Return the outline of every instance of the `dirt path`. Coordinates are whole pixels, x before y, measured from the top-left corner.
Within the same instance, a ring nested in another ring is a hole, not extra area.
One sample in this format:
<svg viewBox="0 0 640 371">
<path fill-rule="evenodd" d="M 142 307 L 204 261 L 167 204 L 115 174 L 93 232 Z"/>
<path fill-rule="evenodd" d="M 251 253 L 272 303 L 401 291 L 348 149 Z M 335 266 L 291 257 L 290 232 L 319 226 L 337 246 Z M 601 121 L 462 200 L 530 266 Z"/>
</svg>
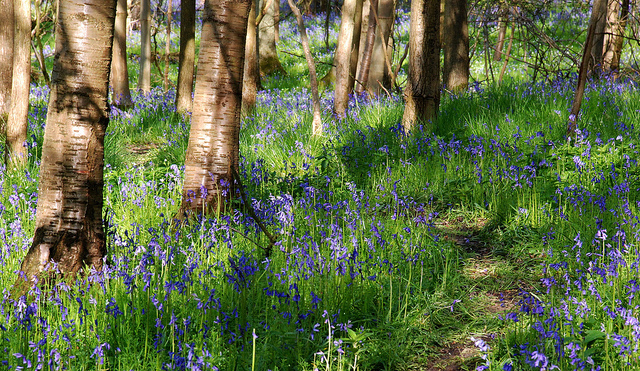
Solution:
<svg viewBox="0 0 640 371">
<path fill-rule="evenodd" d="M 436 226 L 445 240 L 451 241 L 469 256 L 465 260 L 461 274 L 470 284 L 469 294 L 474 303 L 478 323 L 485 322 L 484 331 L 479 331 L 477 325 L 470 331 L 470 327 L 462 326 L 445 339 L 436 354 L 412 363 L 407 369 L 429 371 L 458 371 L 475 370 L 483 361 L 480 357 L 480 352 L 470 337 L 480 338 L 491 345 L 499 329 L 496 324 L 496 319 L 500 314 L 516 310 L 520 291 L 532 289 L 531 282 L 536 279 L 530 274 L 533 270 L 523 269 L 520 261 L 495 254 L 496 248 L 496 240 L 486 233 L 487 220 L 475 220 L 469 223 L 459 218 L 437 222 Z"/>
</svg>

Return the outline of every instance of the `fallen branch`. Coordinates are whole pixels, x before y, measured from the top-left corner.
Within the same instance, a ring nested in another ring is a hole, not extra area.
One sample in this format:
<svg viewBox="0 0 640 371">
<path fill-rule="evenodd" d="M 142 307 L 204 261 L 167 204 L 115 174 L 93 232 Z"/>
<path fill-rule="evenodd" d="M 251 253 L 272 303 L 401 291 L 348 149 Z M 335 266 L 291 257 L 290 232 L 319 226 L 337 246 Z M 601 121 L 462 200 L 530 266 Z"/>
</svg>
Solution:
<svg viewBox="0 0 640 371">
<path fill-rule="evenodd" d="M 235 168 L 231 167 L 231 172 L 232 176 L 238 183 L 240 187 L 239 188 L 242 200 L 248 212 L 250 217 L 254 220 L 263 233 L 269 238 L 270 242 L 269 246 L 267 248 L 263 248 L 265 251 L 266 257 L 270 256 L 273 246 L 275 245 L 276 239 L 266 228 L 261 219 L 256 215 L 255 210 L 252 205 L 248 202 L 241 179 Z M 254 242 L 254 244 L 258 244 Z M 248 238 L 247 236 L 244 237 Z"/>
</svg>

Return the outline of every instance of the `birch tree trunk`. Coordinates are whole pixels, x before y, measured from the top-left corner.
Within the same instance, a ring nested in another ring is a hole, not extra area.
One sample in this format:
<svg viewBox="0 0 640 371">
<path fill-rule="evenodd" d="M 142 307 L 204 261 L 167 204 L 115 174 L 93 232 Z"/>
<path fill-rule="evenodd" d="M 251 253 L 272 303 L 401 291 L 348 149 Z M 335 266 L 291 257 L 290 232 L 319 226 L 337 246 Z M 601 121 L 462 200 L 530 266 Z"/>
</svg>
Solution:
<svg viewBox="0 0 640 371">
<path fill-rule="evenodd" d="M 195 51 L 195 0 L 181 0 L 180 40 L 179 63 L 179 68 L 176 97 L 176 107 L 179 112 L 192 111 L 192 99 L 194 75 Z"/>
<path fill-rule="evenodd" d="M 105 236 L 102 222 L 104 137 L 108 121 L 108 89 L 116 0 L 60 0 L 58 22 L 56 29 L 56 54 L 52 76 L 50 97 L 44 138 L 34 238 L 30 248 L 21 266 L 25 279 L 19 276 L 14 287 L 14 294 L 23 294 L 38 279 L 43 279 L 53 275 L 53 270 L 45 272 L 50 263 L 56 263 L 58 270 L 65 276 L 73 276 L 85 266 L 99 271 L 102 267 L 105 250 Z"/>
<path fill-rule="evenodd" d="M 259 42 L 259 54 L 260 72 L 264 75 L 270 75 L 275 73 L 284 75 L 285 71 L 280 62 L 278 57 L 276 45 L 277 24 L 278 20 L 276 14 L 279 18 L 279 12 L 280 4 L 279 0 L 271 0 L 267 6 L 263 17 L 258 28 Z M 263 0 L 268 2 L 270 0 Z"/>
<path fill-rule="evenodd" d="M 617 70 L 619 69 L 620 61 L 624 39 L 624 35 L 629 13 L 629 0 L 623 0 L 621 3 L 616 0 L 612 0 L 608 8 L 606 33 L 604 42 L 606 47 L 603 59 L 603 71 L 606 73 L 613 73 L 617 74 Z"/>
<path fill-rule="evenodd" d="M 21 167 L 27 164 L 27 149 L 24 144 L 27 138 L 30 81 L 31 65 L 31 2 L 24 0 L 14 0 L 14 47 L 11 96 L 11 101 L 6 130 L 5 161 L 8 167 Z"/>
<path fill-rule="evenodd" d="M 205 0 L 204 7 L 202 32 L 194 98 L 194 108 L 185 164 L 185 179 L 183 188 L 181 208 L 177 217 L 182 219 L 191 215 L 213 212 L 219 213 L 225 210 L 227 201 L 235 196 L 233 185 L 234 173 L 237 174 L 239 158 L 239 134 L 244 58 L 248 15 L 251 7 L 251 0 Z"/>
<path fill-rule="evenodd" d="M 117 6 L 114 29 L 113 54 L 111 77 L 113 92 L 113 103 L 121 108 L 125 108 L 132 105 L 129 82 L 129 78 L 127 62 L 126 39 L 127 25 L 126 27 L 127 15 L 127 0 L 117 0 Z"/>
<path fill-rule="evenodd" d="M 354 27 L 351 52 L 350 58 L 350 62 L 349 79 L 347 85 L 348 92 L 350 95 L 353 91 L 354 85 L 356 80 L 356 76 L 360 53 L 360 44 L 362 26 L 363 8 L 363 0 L 356 0 L 356 6 L 354 20 Z"/>
<path fill-rule="evenodd" d="M 245 54 L 243 80 L 242 101 L 242 115 L 249 115 L 254 109 L 256 104 L 257 94 L 260 84 L 259 62 L 257 57 L 258 53 L 256 18 L 257 1 L 253 0 L 248 19 L 245 48 Z"/>
<path fill-rule="evenodd" d="M 395 0 L 379 0 L 377 9 L 374 13 L 377 17 L 377 27 L 372 58 L 369 73 L 368 88 L 376 93 L 382 92 L 381 85 L 388 89 L 390 86 L 389 71 L 387 70 L 385 60 L 388 49 L 389 38 L 394 21 L 395 5 Z"/>
<path fill-rule="evenodd" d="M 377 24 L 373 9 L 377 9 L 378 1 L 376 0 L 370 0 L 369 5 L 369 14 L 367 27 L 366 38 L 363 44 L 363 51 L 361 56 L 357 75 L 356 90 L 357 93 L 361 93 L 367 89 L 368 85 L 369 75 L 376 35 L 376 28 Z"/>
<path fill-rule="evenodd" d="M 165 52 L 165 63 L 163 75 L 163 87 L 165 92 L 167 92 L 169 88 L 169 80 L 168 73 L 169 75 L 170 58 L 170 54 L 172 23 L 172 17 L 173 9 L 172 5 L 173 1 L 171 0 L 167 0 L 167 22 L 166 29 Z"/>
<path fill-rule="evenodd" d="M 149 93 L 151 90 L 151 43 L 150 16 L 150 0 L 141 0 L 141 13 L 140 17 L 141 39 L 140 69 L 138 83 L 138 89 L 145 93 Z"/>
<path fill-rule="evenodd" d="M 0 13 L 0 133 L 5 133 L 6 127 L 6 123 L 10 106 L 11 91 L 13 66 L 14 34 L 14 23 L 13 0 L 0 0 L 0 8 L 6 10 Z"/>
<path fill-rule="evenodd" d="M 337 46 L 334 57 L 334 62 L 336 69 L 335 95 L 334 98 L 334 112 L 338 118 L 344 118 L 348 104 L 350 63 L 351 50 L 353 45 L 354 25 L 354 21 L 356 10 L 356 6 L 357 0 L 345 0 L 342 9 L 342 14 Z"/>
</svg>

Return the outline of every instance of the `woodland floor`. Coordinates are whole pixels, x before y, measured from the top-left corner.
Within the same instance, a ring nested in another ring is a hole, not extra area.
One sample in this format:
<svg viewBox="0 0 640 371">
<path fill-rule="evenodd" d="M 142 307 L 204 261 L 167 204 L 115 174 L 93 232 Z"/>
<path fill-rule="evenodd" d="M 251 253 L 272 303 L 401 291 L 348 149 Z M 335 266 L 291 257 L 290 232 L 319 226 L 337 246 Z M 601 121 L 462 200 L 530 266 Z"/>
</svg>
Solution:
<svg viewBox="0 0 640 371">
<path fill-rule="evenodd" d="M 470 220 L 462 217 L 455 218 L 436 222 L 437 229 L 444 238 L 451 241 L 467 254 L 462 274 L 472 286 L 471 295 L 477 298 L 478 323 L 487 322 L 501 314 L 515 310 L 520 299 L 519 293 L 523 290 L 528 291 L 533 289 L 532 284 L 536 279 L 532 269 L 522 269 L 521 261 L 496 254 L 500 249 L 491 235 L 486 233 L 488 219 Z M 406 370 L 439 371 L 464 371 L 475 370 L 478 365 L 484 362 L 480 357 L 480 353 L 470 336 L 482 339 L 490 345 L 500 334 L 491 335 L 493 329 L 485 327 L 484 334 L 476 325 L 472 331 L 468 327 L 462 326 L 451 331 L 448 337 L 440 347 L 433 350 L 433 354 L 426 357 L 418 357 L 409 364 Z M 504 274 L 505 270 L 512 274 Z M 536 261 L 536 257 L 529 258 Z"/>
<path fill-rule="evenodd" d="M 465 262 L 462 274 L 473 287 L 470 294 L 477 299 L 478 306 L 476 311 L 479 315 L 478 323 L 488 322 L 502 313 L 514 310 L 520 300 L 519 293 L 523 290 L 528 291 L 532 290 L 532 282 L 537 281 L 531 269 L 522 269 L 521 261 L 505 257 L 495 253 L 501 249 L 497 246 L 491 232 L 487 233 L 489 219 L 458 217 L 445 217 L 435 221 L 436 231 L 446 240 L 453 242 L 463 253 Z M 409 371 L 419 370 L 424 371 L 466 371 L 475 370 L 483 361 L 480 357 L 480 353 L 470 337 L 481 338 L 490 345 L 494 339 L 490 328 L 485 327 L 486 332 L 478 332 L 478 326 L 471 336 L 469 326 L 462 326 L 449 331 L 442 343 L 430 349 L 427 355 L 417 353 L 413 360 L 409 360 L 405 369 Z M 157 148 L 156 143 L 130 144 L 127 149 L 133 158 L 133 162 L 139 164 L 147 162 L 151 152 Z M 532 256 L 528 261 L 529 265 L 538 259 Z"/>
</svg>

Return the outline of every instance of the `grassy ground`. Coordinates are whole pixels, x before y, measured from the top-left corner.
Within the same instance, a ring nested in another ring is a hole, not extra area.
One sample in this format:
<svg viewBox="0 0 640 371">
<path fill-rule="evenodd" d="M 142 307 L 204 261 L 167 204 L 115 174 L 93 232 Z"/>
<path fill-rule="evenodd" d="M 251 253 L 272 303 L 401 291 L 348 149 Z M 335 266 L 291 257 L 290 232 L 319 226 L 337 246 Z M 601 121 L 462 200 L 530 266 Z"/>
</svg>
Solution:
<svg viewBox="0 0 640 371">
<path fill-rule="evenodd" d="M 501 86 L 483 81 L 461 95 L 444 97 L 434 133 L 417 129 L 406 137 L 399 126 L 403 108 L 400 96 L 353 97 L 347 120 L 335 121 L 331 116 L 332 91 L 323 92 L 324 136 L 311 137 L 310 95 L 306 89 L 304 61 L 285 53 L 280 55 L 289 75 L 265 79 L 255 113 L 242 121 L 240 173 L 254 209 L 277 239 L 274 253 L 266 257 L 267 239 L 240 206 L 231 213 L 172 228 L 171 219 L 179 205 L 189 118 L 175 113 L 173 93 L 156 89 L 149 95 L 134 95 L 135 106 L 127 112 L 113 110 L 106 141 L 105 223 L 108 231 L 108 268 L 78 280 L 33 291 L 33 301 L 12 301 L 6 293 L 33 234 L 39 162 L 46 111 L 46 87 L 33 89 L 30 122 L 30 166 L 19 173 L 0 168 L 0 286 L 4 289 L 0 309 L 0 363 L 7 369 L 137 370 L 148 369 L 328 370 L 551 369 L 633 370 L 638 368 L 638 264 L 637 235 L 638 209 L 637 129 L 640 95 L 632 81 L 601 81 L 589 83 L 577 141 L 564 138 L 574 81 L 569 77 L 530 81 L 515 69 Z M 293 25 L 282 25 L 282 49 L 298 51 Z M 319 60 L 324 59 L 319 25 L 310 24 Z M 400 13 L 400 29 L 406 29 L 406 14 Z M 484 64 L 479 57 L 474 72 Z"/>
</svg>

